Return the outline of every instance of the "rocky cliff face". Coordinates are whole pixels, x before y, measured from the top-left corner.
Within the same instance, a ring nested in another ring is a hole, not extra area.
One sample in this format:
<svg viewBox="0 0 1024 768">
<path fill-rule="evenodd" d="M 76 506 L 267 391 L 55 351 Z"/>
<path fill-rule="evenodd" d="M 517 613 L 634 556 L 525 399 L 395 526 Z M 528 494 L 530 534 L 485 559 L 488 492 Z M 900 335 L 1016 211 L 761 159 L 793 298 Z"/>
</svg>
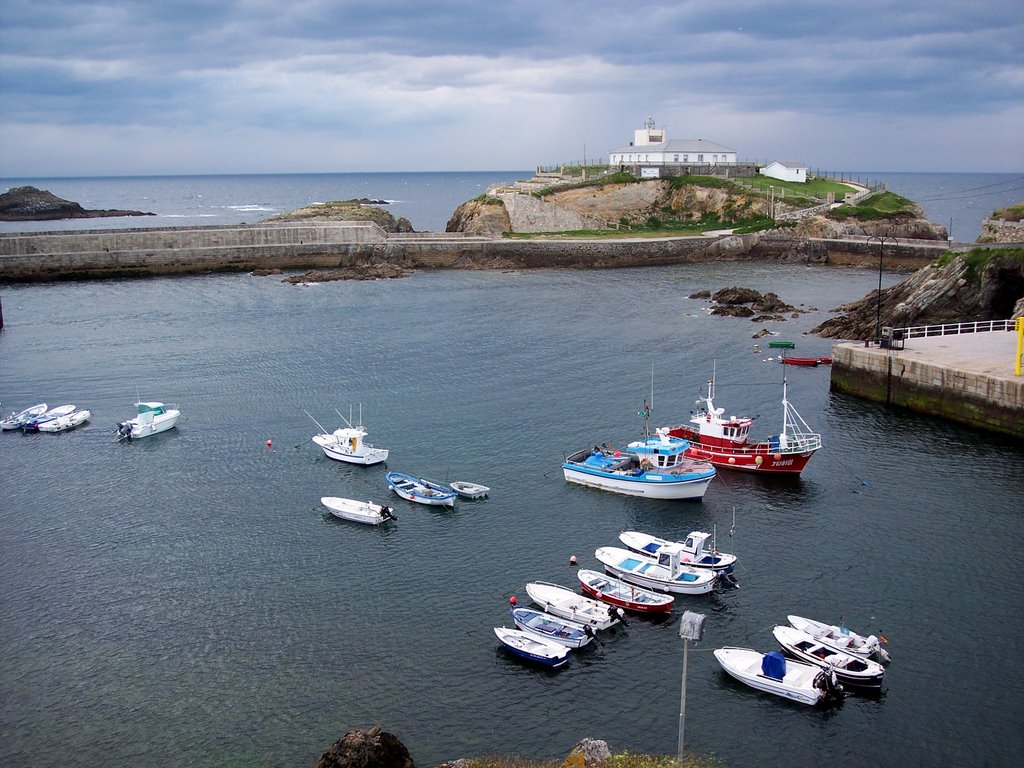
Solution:
<svg viewBox="0 0 1024 768">
<path fill-rule="evenodd" d="M 40 190 L 32 186 L 14 187 L 0 196 L 0 221 L 39 221 L 81 218 L 135 216 L 151 216 L 156 214 L 132 210 L 85 210 L 80 204 L 60 198 L 47 191 Z"/>
<path fill-rule="evenodd" d="M 966 321 L 1004 319 L 1021 316 L 1024 305 L 1024 259 L 1011 255 L 994 257 L 987 262 L 978 280 L 972 279 L 970 262 L 962 253 L 944 266 L 928 265 L 896 285 L 882 290 L 880 301 L 877 289 L 862 299 L 836 308 L 844 315 L 832 318 L 810 331 L 826 337 L 854 340 L 870 339 L 876 337 L 876 327 L 902 327 Z"/>
<path fill-rule="evenodd" d="M 520 192 L 501 192 L 491 199 L 492 205 L 474 199 L 459 206 L 446 227 L 446 231 L 497 235 L 503 232 L 555 232 L 610 229 L 623 224 L 635 225 L 644 224 L 652 217 L 694 222 L 711 213 L 722 219 L 742 218 L 766 212 L 766 203 L 763 197 L 733 193 L 719 188 L 690 184 L 675 189 L 667 179 L 650 181 L 567 188 L 551 192 L 542 197 Z"/>
</svg>

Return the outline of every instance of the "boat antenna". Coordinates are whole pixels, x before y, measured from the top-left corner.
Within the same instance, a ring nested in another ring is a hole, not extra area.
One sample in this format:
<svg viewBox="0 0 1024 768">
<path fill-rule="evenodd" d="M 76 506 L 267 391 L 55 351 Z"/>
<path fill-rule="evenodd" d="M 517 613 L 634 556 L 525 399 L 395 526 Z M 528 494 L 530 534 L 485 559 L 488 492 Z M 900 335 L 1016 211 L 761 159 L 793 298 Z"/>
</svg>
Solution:
<svg viewBox="0 0 1024 768">
<path fill-rule="evenodd" d="M 328 430 L 327 430 L 321 425 L 316 420 L 308 411 L 304 411 L 309 418 L 321 429 L 324 434 L 330 434 Z"/>
<path fill-rule="evenodd" d="M 351 418 L 351 405 L 350 407 L 350 418 L 346 419 L 335 407 L 335 411 L 344 422 L 352 429 Z"/>
<path fill-rule="evenodd" d="M 638 415 L 642 417 L 644 422 L 644 438 L 646 439 L 650 436 L 649 427 L 649 419 L 653 410 L 646 399 L 644 399 L 642 410 L 638 412 Z"/>
</svg>

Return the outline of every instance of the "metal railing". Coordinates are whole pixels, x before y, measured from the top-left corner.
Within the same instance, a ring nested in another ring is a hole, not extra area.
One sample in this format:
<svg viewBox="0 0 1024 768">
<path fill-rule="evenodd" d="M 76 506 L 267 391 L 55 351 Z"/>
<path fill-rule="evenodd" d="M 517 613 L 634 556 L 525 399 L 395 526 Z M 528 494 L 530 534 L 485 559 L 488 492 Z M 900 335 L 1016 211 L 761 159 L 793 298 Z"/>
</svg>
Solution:
<svg viewBox="0 0 1024 768">
<path fill-rule="evenodd" d="M 997 331 L 1015 331 L 1015 320 L 992 320 L 990 321 L 977 321 L 924 326 L 907 327 L 893 330 L 902 331 L 904 339 L 986 332 Z"/>
</svg>

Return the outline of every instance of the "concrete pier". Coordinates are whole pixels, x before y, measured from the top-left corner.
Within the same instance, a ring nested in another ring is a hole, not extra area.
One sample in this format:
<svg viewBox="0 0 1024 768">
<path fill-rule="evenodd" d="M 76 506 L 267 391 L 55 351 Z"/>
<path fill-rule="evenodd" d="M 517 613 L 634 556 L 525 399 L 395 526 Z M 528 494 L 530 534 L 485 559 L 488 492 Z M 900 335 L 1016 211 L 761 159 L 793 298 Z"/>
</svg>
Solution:
<svg viewBox="0 0 1024 768">
<path fill-rule="evenodd" d="M 939 417 L 987 430 L 1024 438 L 1024 377 L 1015 375 L 1017 335 L 1009 321 L 1009 329 L 955 334 L 915 336 L 904 341 L 902 349 L 885 348 L 860 342 L 845 342 L 834 345 L 832 351 L 831 390 Z"/>
</svg>

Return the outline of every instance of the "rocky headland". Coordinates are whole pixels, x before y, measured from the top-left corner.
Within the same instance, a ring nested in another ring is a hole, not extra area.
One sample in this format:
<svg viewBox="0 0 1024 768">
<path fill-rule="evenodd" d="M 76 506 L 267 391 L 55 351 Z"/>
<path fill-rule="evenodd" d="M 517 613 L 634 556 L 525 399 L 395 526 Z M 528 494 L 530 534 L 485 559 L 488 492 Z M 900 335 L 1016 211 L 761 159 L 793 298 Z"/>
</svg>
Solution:
<svg viewBox="0 0 1024 768">
<path fill-rule="evenodd" d="M 32 186 L 14 187 L 0 195 L 0 221 L 38 221 L 106 217 L 153 216 L 155 213 L 132 210 L 86 210 L 78 203 L 60 198 L 47 191 Z"/>
<path fill-rule="evenodd" d="M 390 233 L 410 233 L 415 231 L 409 220 L 403 217 L 396 218 L 382 207 L 387 201 L 363 198 L 357 199 L 313 204 L 290 212 L 276 215 L 266 219 L 264 223 L 322 221 L 326 222 L 351 221 L 371 221 Z"/>
</svg>

